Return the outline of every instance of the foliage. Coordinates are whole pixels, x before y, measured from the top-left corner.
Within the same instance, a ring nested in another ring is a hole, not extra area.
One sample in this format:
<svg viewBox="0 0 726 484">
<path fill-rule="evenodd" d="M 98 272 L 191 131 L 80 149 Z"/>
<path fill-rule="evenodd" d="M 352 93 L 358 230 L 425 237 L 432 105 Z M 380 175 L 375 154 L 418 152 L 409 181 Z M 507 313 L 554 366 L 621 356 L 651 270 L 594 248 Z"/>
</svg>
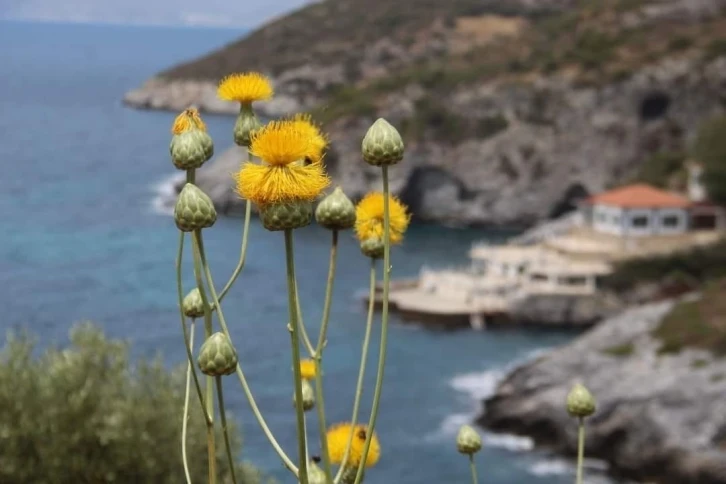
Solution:
<svg viewBox="0 0 726 484">
<path fill-rule="evenodd" d="M 704 51 L 704 56 L 705 60 L 709 61 L 714 59 L 718 57 L 726 55 L 726 39 L 721 38 L 717 38 L 709 42 Z"/>
<path fill-rule="evenodd" d="M 34 340 L 26 334 L 11 334 L 0 355 L 0 431 L 2 450 L 0 454 L 0 482 L 9 484 L 126 483 L 178 484 L 185 481 L 181 456 L 181 431 L 184 383 L 182 369 L 170 372 L 158 361 L 141 361 L 132 367 L 126 343 L 107 339 L 101 331 L 88 323 L 72 328 L 69 349 L 48 349 L 35 358 Z M 200 408 L 197 404 L 191 406 L 188 441 L 191 474 L 193 482 L 205 482 L 207 473 L 207 452 L 205 428 Z M 239 483 L 254 484 L 261 482 L 259 474 L 247 465 L 240 465 L 237 475 Z M 217 457 L 219 469 L 223 469 L 222 482 L 230 482 L 223 445 L 219 447 Z M 241 440 L 238 432 L 231 431 L 235 454 L 239 454 Z"/>
<path fill-rule="evenodd" d="M 714 201 L 720 203 L 726 203 L 726 116 L 720 116 L 707 121 L 701 125 L 693 146 L 693 154 L 696 159 L 704 164 L 704 182 L 710 198 Z"/>
<path fill-rule="evenodd" d="M 606 348 L 602 351 L 604 354 L 615 357 L 626 357 L 632 355 L 635 349 L 634 344 L 630 342 L 625 343 Z"/>
<path fill-rule="evenodd" d="M 659 187 L 666 188 L 673 176 L 684 169 L 684 161 L 687 159 L 685 153 L 679 152 L 664 151 L 655 153 L 646 159 L 641 166 L 637 177 L 639 181 L 647 183 Z"/>
</svg>

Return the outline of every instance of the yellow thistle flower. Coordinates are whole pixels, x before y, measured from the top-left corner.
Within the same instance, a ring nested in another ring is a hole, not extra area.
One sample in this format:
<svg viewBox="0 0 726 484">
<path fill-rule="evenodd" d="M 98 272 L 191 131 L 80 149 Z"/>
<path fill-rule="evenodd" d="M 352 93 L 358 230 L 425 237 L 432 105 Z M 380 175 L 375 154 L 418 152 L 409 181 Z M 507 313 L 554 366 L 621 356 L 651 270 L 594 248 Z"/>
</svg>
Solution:
<svg viewBox="0 0 726 484">
<path fill-rule="evenodd" d="M 384 234 L 384 198 L 382 193 L 378 192 L 373 192 L 368 194 L 360 201 L 356 207 L 356 220 L 355 227 L 356 235 L 360 241 L 375 238 L 383 240 Z M 390 227 L 390 240 L 392 244 L 398 244 L 403 240 L 403 236 L 410 222 L 410 216 L 407 212 L 407 207 L 396 198 L 389 195 Z"/>
<path fill-rule="evenodd" d="M 251 163 L 245 163 L 237 175 L 237 191 L 242 197 L 262 206 L 275 203 L 282 203 L 298 201 L 314 201 L 328 185 L 330 181 L 321 164 L 313 164 L 305 166 L 296 164 L 277 166 L 258 165 Z"/>
<path fill-rule="evenodd" d="M 311 145 L 311 149 L 314 155 L 309 157 L 311 162 L 318 163 L 322 160 L 323 153 L 329 142 L 328 137 L 321 131 L 320 127 L 313 123 L 312 118 L 309 114 L 305 114 L 299 113 L 294 116 L 291 121 L 293 126 L 309 137 Z"/>
<path fill-rule="evenodd" d="M 305 359 L 300 361 L 300 365 L 301 375 L 303 379 L 307 380 L 311 380 L 316 377 L 316 373 L 315 362 L 311 359 Z"/>
<path fill-rule="evenodd" d="M 255 101 L 266 100 L 272 98 L 274 92 L 269 80 L 266 76 L 256 72 L 251 72 L 247 73 L 238 73 L 227 76 L 220 82 L 217 92 L 219 98 L 229 101 L 236 101 L 242 103 L 251 103 Z"/>
<path fill-rule="evenodd" d="M 336 464 L 342 464 L 350 435 L 353 434 L 348 461 L 348 465 L 357 468 L 361 463 L 363 450 L 367 434 L 367 426 L 363 425 L 357 425 L 354 427 L 348 423 L 343 423 L 331 427 L 326 434 L 328 449 L 330 455 L 331 463 Z M 372 437 L 368 455 L 365 463 L 365 467 L 372 467 L 379 461 L 381 450 L 377 435 L 374 432 Z"/>
<path fill-rule="evenodd" d="M 180 134 L 194 128 L 201 130 L 206 132 L 206 126 L 201 117 L 198 110 L 195 108 L 188 108 L 178 115 L 175 119 L 172 128 L 172 133 L 176 135 Z"/>
<path fill-rule="evenodd" d="M 273 121 L 254 133 L 251 140 L 250 150 L 253 155 L 272 165 L 286 165 L 305 159 L 316 152 L 310 135 L 290 121 Z"/>
</svg>

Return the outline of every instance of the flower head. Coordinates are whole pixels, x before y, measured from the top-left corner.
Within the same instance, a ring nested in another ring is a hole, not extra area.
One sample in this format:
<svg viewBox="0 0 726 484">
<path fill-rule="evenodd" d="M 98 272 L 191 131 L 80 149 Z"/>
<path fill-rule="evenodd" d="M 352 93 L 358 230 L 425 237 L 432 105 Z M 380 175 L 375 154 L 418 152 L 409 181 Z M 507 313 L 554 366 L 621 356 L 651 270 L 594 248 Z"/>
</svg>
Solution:
<svg viewBox="0 0 726 484">
<path fill-rule="evenodd" d="M 342 464 L 342 463 L 351 433 L 353 437 L 350 446 L 350 451 L 347 463 L 353 467 L 359 467 L 361 463 L 364 444 L 367 437 L 367 426 L 363 425 L 359 425 L 353 426 L 348 423 L 334 425 L 328 430 L 326 436 L 331 462 L 335 464 Z M 365 467 L 372 467 L 378 462 L 381 450 L 377 435 L 374 432 L 372 436 L 368 454 L 365 463 Z"/>
<path fill-rule="evenodd" d="M 298 113 L 292 118 L 291 122 L 294 127 L 302 132 L 309 137 L 311 145 L 312 156 L 309 156 L 310 161 L 314 163 L 319 163 L 322 159 L 324 151 L 328 144 L 329 140 L 327 136 L 321 131 L 320 127 L 313 123 L 312 118 L 309 114 Z"/>
<path fill-rule="evenodd" d="M 192 129 L 197 129 L 206 132 L 206 126 L 201 117 L 198 110 L 195 108 L 188 108 L 178 115 L 175 119 L 172 128 L 172 134 L 177 135 Z"/>
<path fill-rule="evenodd" d="M 300 361 L 300 365 L 301 375 L 303 379 L 308 380 L 313 380 L 316 376 L 316 370 L 314 361 L 311 359 L 305 359 Z"/>
<path fill-rule="evenodd" d="M 224 100 L 231 101 L 236 101 L 242 103 L 251 103 L 255 101 L 268 100 L 273 96 L 274 92 L 269 80 L 266 76 L 256 72 L 251 72 L 247 73 L 238 73 L 227 76 L 220 83 L 217 91 L 218 97 Z"/>
<path fill-rule="evenodd" d="M 356 220 L 355 227 L 356 235 L 361 242 L 372 238 L 384 239 L 384 197 L 382 193 L 378 192 L 373 192 L 366 195 L 358 204 L 356 208 Z M 407 228 L 410 220 L 410 216 L 407 212 L 407 208 L 396 198 L 389 195 L 390 229 L 390 239 L 391 243 L 396 244 L 400 243 Z"/>
<path fill-rule="evenodd" d="M 250 150 L 254 156 L 258 157 L 270 165 L 288 165 L 296 161 L 300 161 L 316 153 L 310 133 L 302 129 L 293 122 L 294 121 L 273 121 L 253 133 L 251 141 Z"/>
</svg>

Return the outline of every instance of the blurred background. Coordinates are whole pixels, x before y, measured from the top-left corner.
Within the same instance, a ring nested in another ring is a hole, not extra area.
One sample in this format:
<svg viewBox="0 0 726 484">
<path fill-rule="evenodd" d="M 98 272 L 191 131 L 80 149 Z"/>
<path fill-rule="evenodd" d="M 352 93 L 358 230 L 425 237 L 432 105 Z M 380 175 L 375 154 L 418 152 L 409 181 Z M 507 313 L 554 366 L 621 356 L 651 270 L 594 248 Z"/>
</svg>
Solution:
<svg viewBox="0 0 726 484">
<path fill-rule="evenodd" d="M 206 1 L 0 0 L 0 210 L 3 232 L 0 242 L 0 328 L 9 335 L 27 330 L 38 344 L 9 345 L 1 356 L 0 393 L 0 477 L 1 482 L 181 482 L 159 469 L 182 470 L 177 454 L 144 463 L 147 473 L 108 472 L 111 461 L 134 467 L 141 444 L 121 446 L 123 429 L 136 428 L 151 449 L 161 439 L 171 454 L 177 452 L 182 382 L 162 376 L 186 362 L 177 309 L 174 266 L 178 233 L 170 215 L 181 181 L 168 156 L 172 119 L 187 106 L 198 106 L 215 142 L 215 157 L 200 171 L 198 181 L 224 215 L 206 232 L 207 252 L 217 284 L 225 283 L 238 259 L 243 221 L 229 175 L 242 158 L 231 137 L 237 107 L 216 98 L 217 81 L 231 73 L 258 69 L 272 78 L 276 98 L 256 106 L 265 119 L 309 111 L 332 137 L 326 163 L 332 178 L 353 199 L 380 187 L 379 173 L 360 160 L 360 139 L 379 115 L 398 127 L 406 143 L 406 160 L 392 170 L 392 188 L 411 209 L 415 220 L 402 246 L 393 249 L 393 275 L 402 289 L 390 333 L 388 366 L 377 430 L 384 450 L 379 465 L 365 476 L 369 484 L 469 483 L 468 466 L 454 444 L 459 425 L 479 421 L 485 447 L 477 457 L 481 481 L 493 484 L 558 484 L 572 482 L 575 429 L 564 408 L 565 392 L 574 381 L 585 381 L 602 402 L 588 445 L 587 483 L 726 482 L 722 468 L 726 414 L 718 403 L 726 394 L 726 339 L 720 304 L 726 265 L 722 235 L 726 197 L 726 1 L 720 0 L 288 0 Z M 283 240 L 253 219 L 247 265 L 224 304 L 240 358 L 258 402 L 282 446 L 294 453 L 295 421 L 291 401 Z M 364 327 L 367 263 L 351 233 L 343 237 L 325 365 L 328 422 L 349 421 Z M 296 232 L 299 282 L 305 322 L 314 333 L 319 326 L 327 271 L 330 232 L 312 225 Z M 291 482 L 260 430 L 236 381 L 226 382 L 227 405 L 243 436 L 240 458 L 280 482 Z M 169 429 L 131 425 L 134 418 L 158 421 L 153 404 L 138 404 L 157 387 L 168 397 Z M 145 384 L 123 379 L 126 371 L 156 357 L 158 365 Z M 129 354 L 111 365 L 97 355 L 122 351 L 103 338 L 128 341 Z M 90 320 L 106 337 L 87 328 L 70 340 L 72 326 Z M 52 460 L 57 481 L 36 469 Z M 371 402 L 374 371 L 369 371 L 364 402 Z M 89 419 L 68 429 L 53 422 Z M 71 345 L 80 356 L 77 361 L 59 349 Z M 184 274 L 185 289 L 194 287 L 191 271 Z M 102 376 L 116 367 L 118 380 Z M 97 462 L 92 473 L 82 456 Z M 27 408 L 45 416 L 35 422 Z M 203 472 L 204 450 L 196 459 Z"/>
</svg>

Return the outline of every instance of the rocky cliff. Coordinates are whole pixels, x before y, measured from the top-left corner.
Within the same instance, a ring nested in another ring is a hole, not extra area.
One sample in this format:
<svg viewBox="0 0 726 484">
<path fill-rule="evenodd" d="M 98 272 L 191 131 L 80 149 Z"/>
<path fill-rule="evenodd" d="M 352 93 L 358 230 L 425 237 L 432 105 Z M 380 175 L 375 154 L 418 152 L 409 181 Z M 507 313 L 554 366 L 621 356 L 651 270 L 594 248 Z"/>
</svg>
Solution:
<svg viewBox="0 0 726 484">
<path fill-rule="evenodd" d="M 605 321 L 567 346 L 552 351 L 512 372 L 499 385 L 495 395 L 486 401 L 479 423 L 493 430 L 531 435 L 538 444 L 572 456 L 576 448 L 576 425 L 566 412 L 564 403 L 567 392 L 575 381 L 583 381 L 598 399 L 598 411 L 588 422 L 586 452 L 588 456 L 602 458 L 610 463 L 614 472 L 642 482 L 665 484 L 726 484 L 726 361 L 715 356 L 712 350 L 674 346 L 674 334 L 683 341 L 689 336 L 683 325 L 699 326 L 697 322 L 681 317 L 669 319 L 669 329 L 678 328 L 675 333 L 664 333 L 664 319 L 673 307 L 674 302 L 662 302 L 633 309 Z"/>
<path fill-rule="evenodd" d="M 326 162 L 336 182 L 355 198 L 379 185 L 378 172 L 360 162 L 359 147 L 364 131 L 377 116 L 384 116 L 401 130 L 407 144 L 406 162 L 394 171 L 393 187 L 420 219 L 453 224 L 529 224 L 565 211 L 574 200 L 637 176 L 639 164 L 653 154 L 686 151 L 700 122 L 725 111 L 726 91 L 726 0 L 549 0 L 537 1 L 423 0 L 387 1 L 329 0 L 318 2 L 261 28 L 245 38 L 203 58 L 163 72 L 124 98 L 127 104 L 142 108 L 181 110 L 192 103 L 209 112 L 235 112 L 236 107 L 215 99 L 216 80 L 231 72 L 258 69 L 270 74 L 277 89 L 276 99 L 259 107 L 269 117 L 305 109 L 314 113 L 330 134 L 333 145 Z M 208 175 L 216 180 L 219 206 L 237 205 L 226 167 Z"/>
</svg>

